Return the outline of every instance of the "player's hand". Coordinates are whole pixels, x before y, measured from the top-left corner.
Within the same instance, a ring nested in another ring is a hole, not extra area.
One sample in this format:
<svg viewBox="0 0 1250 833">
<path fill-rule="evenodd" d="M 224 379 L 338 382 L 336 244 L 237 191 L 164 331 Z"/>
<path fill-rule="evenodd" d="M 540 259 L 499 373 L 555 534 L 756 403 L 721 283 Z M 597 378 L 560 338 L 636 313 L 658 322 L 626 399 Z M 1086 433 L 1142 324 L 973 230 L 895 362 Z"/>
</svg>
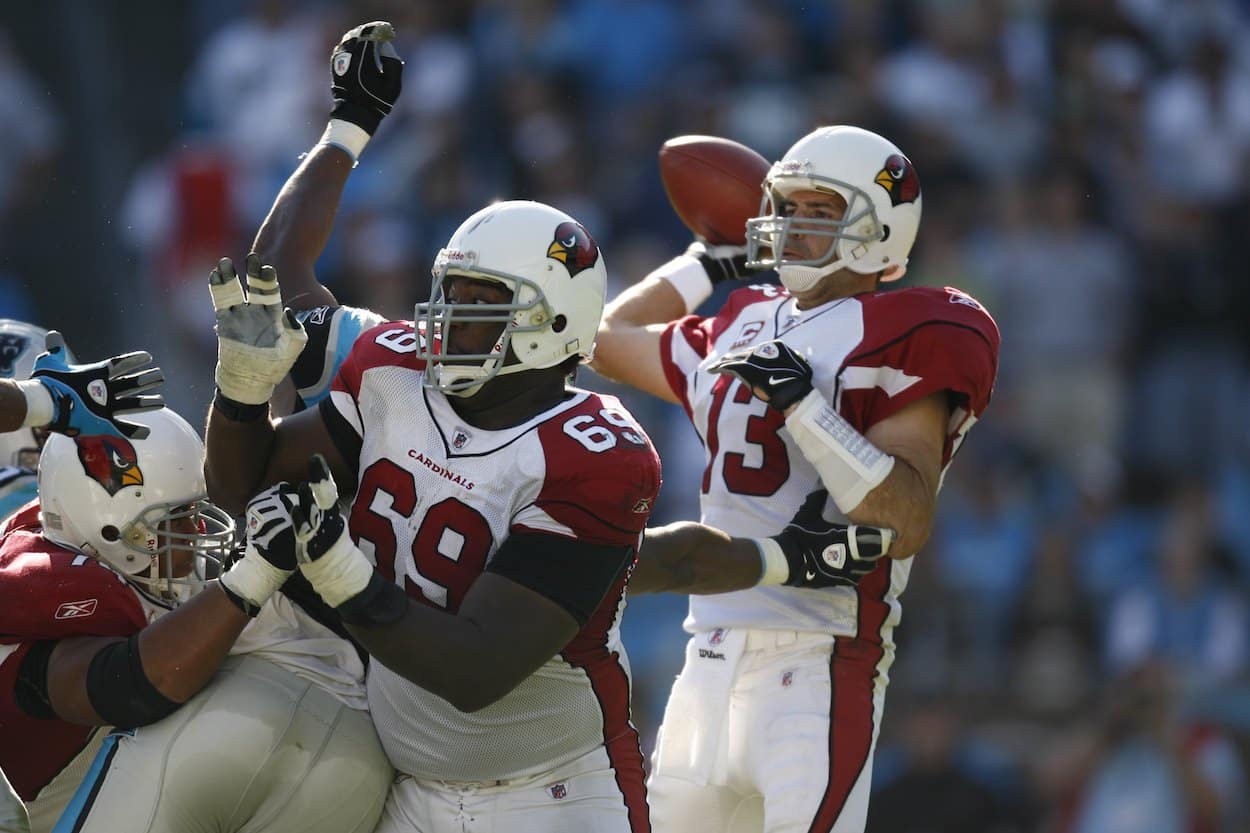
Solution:
<svg viewBox="0 0 1250 833">
<path fill-rule="evenodd" d="M 298 568 L 298 542 L 292 513 L 298 499 L 297 489 L 288 482 L 280 482 L 256 495 L 248 504 L 245 512 L 246 546 L 242 557 L 236 560 L 220 577 L 220 584 L 240 607 L 253 616 Z"/>
<path fill-rule="evenodd" d="M 247 288 L 246 296 L 230 259 L 223 257 L 209 275 L 209 286 L 216 316 L 216 330 L 218 337 L 217 387 L 225 397 L 236 402 L 253 405 L 267 403 L 275 388 L 288 373 L 307 341 L 307 334 L 292 312 L 283 308 L 276 273 L 272 266 L 261 264 L 258 254 L 252 253 L 246 258 Z"/>
<path fill-rule="evenodd" d="M 760 344 L 751 349 L 724 355 L 708 367 L 708 372 L 727 374 L 737 377 L 759 398 L 775 409 L 784 413 L 788 408 L 802 400 L 813 388 L 811 365 L 801 356 L 779 339 Z"/>
<path fill-rule="evenodd" d="M 110 435 L 142 440 L 150 434 L 148 427 L 118 418 L 120 414 L 143 412 L 161 408 L 165 404 L 161 395 L 147 393 L 165 381 L 160 367 L 142 368 L 152 362 L 151 354 L 141 351 L 128 353 L 90 364 L 71 364 L 66 361 L 65 341 L 59 332 L 51 331 L 46 336 L 45 351 L 36 358 L 32 379 L 37 379 L 48 391 L 53 401 L 53 417 L 46 427 L 52 431 L 70 436 L 87 435 Z"/>
<path fill-rule="evenodd" d="M 325 459 L 318 453 L 311 458 L 309 480 L 299 485 L 297 503 L 293 512 L 296 524 L 296 534 L 301 543 L 300 570 L 324 601 L 332 607 L 338 608 L 346 602 L 355 601 L 370 585 L 375 576 L 373 566 L 353 542 L 339 505 L 337 488 Z M 351 622 L 351 616 L 344 614 L 344 619 Z"/>
<path fill-rule="evenodd" d="M 715 285 L 727 280 L 747 280 L 756 276 L 756 271 L 747 269 L 746 264 L 746 246 L 712 245 L 701 240 L 697 240 L 687 248 L 685 254 L 698 259 L 711 283 Z"/>
<path fill-rule="evenodd" d="M 880 558 L 887 555 L 894 538 L 893 530 L 861 525 L 844 525 L 826 521 L 821 514 L 829 494 L 822 489 L 809 494 L 803 505 L 782 532 L 773 538 L 781 547 L 790 569 L 789 578 L 783 583 L 793 587 L 820 588 L 857 585 L 861 578 L 875 569 Z"/>
<path fill-rule="evenodd" d="M 332 117 L 353 123 L 372 135 L 384 117 L 389 113 L 400 95 L 404 62 L 400 59 L 391 42 L 395 34 L 392 24 L 384 21 L 375 21 L 355 27 L 346 33 L 333 51 L 331 61 L 333 106 Z"/>
</svg>

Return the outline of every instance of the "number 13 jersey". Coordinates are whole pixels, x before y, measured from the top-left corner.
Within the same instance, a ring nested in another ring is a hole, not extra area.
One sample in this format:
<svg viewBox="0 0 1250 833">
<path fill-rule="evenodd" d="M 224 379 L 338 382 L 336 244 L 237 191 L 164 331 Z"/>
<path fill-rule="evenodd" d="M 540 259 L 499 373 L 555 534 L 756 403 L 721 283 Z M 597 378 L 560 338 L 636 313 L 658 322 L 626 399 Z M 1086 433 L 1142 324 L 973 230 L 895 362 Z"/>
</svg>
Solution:
<svg viewBox="0 0 1250 833">
<path fill-rule="evenodd" d="M 840 298 L 811 309 L 798 310 L 790 294 L 780 287 L 761 285 L 736 290 L 714 317 L 688 316 L 669 325 L 662 335 L 661 356 L 667 382 L 680 400 L 704 444 L 707 458 L 701 489 L 702 522 L 738 536 L 774 535 L 786 525 L 809 492 L 821 486 L 818 475 L 785 430 L 783 416 L 755 397 L 734 377 L 708 373 L 706 367 L 719 357 L 779 338 L 806 358 L 812 366 L 814 386 L 860 433 L 926 395 L 946 391 L 951 403 L 942 463 L 944 471 L 966 434 L 987 407 L 996 374 L 999 336 L 995 322 L 978 302 L 958 289 L 919 287 Z M 685 629 L 695 632 L 732 627 L 809 631 L 888 642 L 899 613 L 898 597 L 905 586 L 912 561 L 884 559 L 856 588 L 802 589 L 774 586 L 711 596 L 692 596 Z"/>
<path fill-rule="evenodd" d="M 515 427 L 485 431 L 460 419 L 443 393 L 423 386 L 424 363 L 412 355 L 417 337 L 410 322 L 382 324 L 360 336 L 320 407 L 347 461 L 358 464 L 358 485 L 349 527 L 361 550 L 412 598 L 453 613 L 509 534 L 543 534 L 626 550 L 631 562 L 660 486 L 660 462 L 647 436 L 615 398 L 569 388 L 563 402 Z M 637 748 L 637 736 L 629 722 L 629 671 L 618 630 L 629 569 L 622 569 L 572 641 L 497 703 L 467 714 L 374 661 L 367 682 L 371 713 L 387 753 L 398 770 L 420 777 L 475 782 L 509 779 L 540 773 L 602 745 Z"/>
</svg>

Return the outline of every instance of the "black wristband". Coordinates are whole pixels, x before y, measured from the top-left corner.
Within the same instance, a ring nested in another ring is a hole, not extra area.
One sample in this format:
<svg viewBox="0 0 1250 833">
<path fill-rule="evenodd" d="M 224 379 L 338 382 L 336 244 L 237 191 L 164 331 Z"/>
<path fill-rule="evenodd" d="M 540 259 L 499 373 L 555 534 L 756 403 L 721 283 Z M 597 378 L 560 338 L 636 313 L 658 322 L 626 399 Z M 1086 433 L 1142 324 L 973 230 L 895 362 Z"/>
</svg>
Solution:
<svg viewBox="0 0 1250 833">
<path fill-rule="evenodd" d="M 382 114 L 372 108 L 344 99 L 336 99 L 335 104 L 331 112 L 331 118 L 340 119 L 354 124 L 362 129 L 371 136 L 375 133 L 382 119 Z"/>
<path fill-rule="evenodd" d="M 344 623 L 352 625 L 368 626 L 391 623 L 397 621 L 403 617 L 407 610 L 408 600 L 404 591 L 391 581 L 387 581 L 375 571 L 365 589 L 341 604 L 335 609 Z"/>
<path fill-rule="evenodd" d="M 214 409 L 227 419 L 237 422 L 252 422 L 268 415 L 269 411 L 269 403 L 253 404 L 242 403 L 225 396 L 218 387 L 215 393 L 213 404 Z"/>
</svg>

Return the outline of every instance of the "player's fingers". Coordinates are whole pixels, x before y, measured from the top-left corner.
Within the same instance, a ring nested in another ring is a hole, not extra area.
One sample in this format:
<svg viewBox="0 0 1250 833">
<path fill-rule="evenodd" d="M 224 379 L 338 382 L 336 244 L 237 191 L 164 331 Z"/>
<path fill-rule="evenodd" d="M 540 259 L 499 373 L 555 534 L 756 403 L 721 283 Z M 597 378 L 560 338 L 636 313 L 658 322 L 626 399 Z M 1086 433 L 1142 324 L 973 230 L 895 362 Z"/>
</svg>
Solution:
<svg viewBox="0 0 1250 833">
<path fill-rule="evenodd" d="M 152 368 L 128 376 L 124 376 L 113 379 L 111 386 L 115 396 L 132 395 L 143 393 L 159 386 L 165 381 L 163 370 L 159 368 Z"/>
<path fill-rule="evenodd" d="M 139 369 L 152 362 L 152 355 L 146 351 L 134 351 L 112 357 L 108 361 L 108 372 L 110 377 L 118 377 Z"/>
<path fill-rule="evenodd" d="M 333 478 L 327 462 L 321 454 L 314 454 L 310 461 L 309 487 L 318 507 L 324 510 L 332 508 L 337 502 L 338 498 L 337 487 Z"/>
<path fill-rule="evenodd" d="M 63 335 L 59 331 L 53 330 L 49 330 L 45 337 L 45 351 L 49 353 L 57 353 L 63 351 L 65 347 L 65 343 Z"/>
<path fill-rule="evenodd" d="M 217 266 L 210 272 L 209 285 L 215 311 L 219 312 L 244 303 L 246 299 L 240 282 L 230 258 L 221 258 Z"/>
<path fill-rule="evenodd" d="M 122 397 L 116 400 L 112 409 L 114 414 L 138 413 L 157 410 L 165 406 L 163 396 L 156 394 L 145 395 Z"/>
<path fill-rule="evenodd" d="M 116 420 L 116 424 L 118 428 L 127 438 L 131 439 L 144 440 L 150 435 L 150 429 L 146 426 L 128 422 L 123 420 Z"/>
<path fill-rule="evenodd" d="M 314 530 L 310 528 L 312 524 L 312 516 L 315 510 L 316 502 L 308 483 L 301 483 L 297 490 L 297 498 L 290 507 L 290 512 L 298 538 L 309 538 Z"/>
<path fill-rule="evenodd" d="M 261 263 L 259 256 L 255 253 L 250 253 L 246 260 L 246 266 L 249 302 L 269 306 L 275 306 L 281 303 L 280 292 L 277 280 L 276 270 L 272 266 Z"/>
</svg>

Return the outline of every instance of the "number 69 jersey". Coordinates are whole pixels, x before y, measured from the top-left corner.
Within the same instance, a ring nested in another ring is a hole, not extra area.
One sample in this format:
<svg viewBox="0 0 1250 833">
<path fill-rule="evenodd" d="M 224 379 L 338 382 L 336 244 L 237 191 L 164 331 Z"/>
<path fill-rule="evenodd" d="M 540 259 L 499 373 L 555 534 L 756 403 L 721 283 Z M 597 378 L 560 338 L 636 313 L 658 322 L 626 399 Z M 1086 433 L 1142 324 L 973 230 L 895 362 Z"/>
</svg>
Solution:
<svg viewBox="0 0 1250 833">
<path fill-rule="evenodd" d="M 934 393 L 947 392 L 951 405 L 942 462 L 945 471 L 966 434 L 988 405 L 997 369 L 999 334 L 993 319 L 975 299 L 956 289 L 920 287 L 861 294 L 800 311 L 786 289 L 763 284 L 736 290 L 714 317 L 688 316 L 669 325 L 661 339 L 661 356 L 667 382 L 679 398 L 704 443 L 707 463 L 702 479 L 701 504 L 704 523 L 738 536 L 772 535 L 782 529 L 810 491 L 818 487 L 820 477 L 789 436 L 782 417 L 732 377 L 707 372 L 707 366 L 720 356 L 779 338 L 810 361 L 814 385 L 852 426 L 862 433 L 912 403 Z M 692 596 L 686 628 L 694 633 L 726 626 L 820 632 L 884 642 L 899 614 L 898 596 L 905 587 L 912 560 L 885 560 L 856 587 L 825 590 L 765 587 L 712 596 Z"/>
<path fill-rule="evenodd" d="M 442 392 L 422 386 L 424 363 L 412 354 L 417 337 L 410 322 L 382 324 L 360 336 L 320 408 L 347 461 L 358 462 L 358 487 L 350 518 L 350 532 L 363 552 L 414 599 L 453 612 L 511 533 L 538 533 L 620 549 L 622 560 L 602 582 L 607 594 L 577 615 L 583 627 L 569 644 L 505 697 L 480 711 L 464 713 L 374 661 L 367 680 L 371 712 L 386 751 L 398 770 L 420 777 L 476 782 L 515 778 L 544 771 L 606 744 L 609 754 L 631 747 L 637 757 L 637 736 L 629 722 L 629 675 L 618 627 L 628 572 L 660 485 L 660 463 L 648 437 L 616 399 L 570 388 L 564 402 L 520 425 L 500 430 L 482 430 L 460 419 Z M 557 600 L 536 583 L 530 588 Z"/>
</svg>

